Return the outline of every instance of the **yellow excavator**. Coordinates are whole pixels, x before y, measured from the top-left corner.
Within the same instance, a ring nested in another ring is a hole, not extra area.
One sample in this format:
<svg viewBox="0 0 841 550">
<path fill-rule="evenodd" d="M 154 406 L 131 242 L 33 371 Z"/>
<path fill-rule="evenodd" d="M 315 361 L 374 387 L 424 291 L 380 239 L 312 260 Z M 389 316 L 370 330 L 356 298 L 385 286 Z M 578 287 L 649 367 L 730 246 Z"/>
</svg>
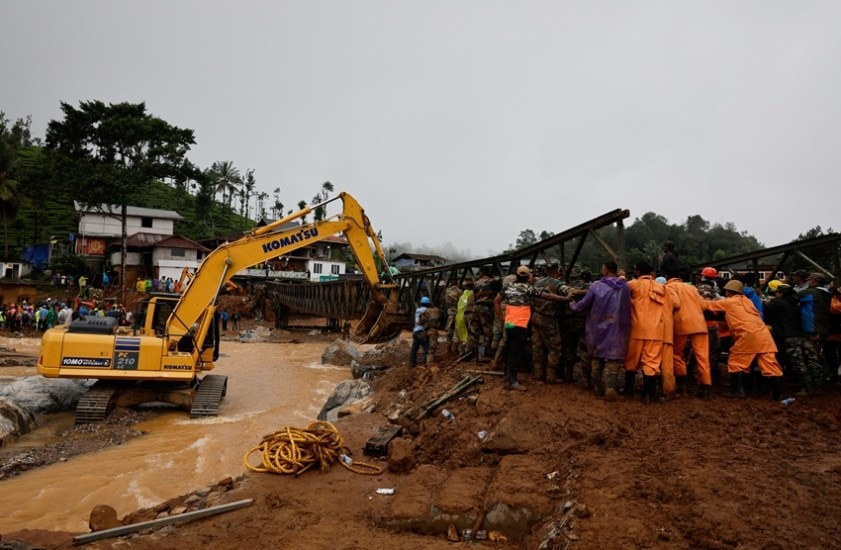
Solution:
<svg viewBox="0 0 841 550">
<path fill-rule="evenodd" d="M 113 407 L 153 402 L 171 403 L 190 411 L 192 417 L 216 416 L 227 387 L 227 376 L 200 373 L 211 370 L 219 356 L 219 325 L 216 301 L 221 290 L 234 274 L 250 266 L 272 259 L 339 233 L 344 235 L 369 286 L 372 299 L 362 319 L 354 329 L 354 338 L 363 341 L 380 341 L 397 335 L 401 327 L 397 309 L 397 286 L 391 278 L 386 258 L 373 228 L 359 203 L 346 192 L 333 198 L 301 210 L 265 226 L 253 229 L 238 240 L 221 245 L 205 258 L 181 295 L 153 295 L 143 305 L 137 316 L 134 333 L 130 335 L 118 334 L 116 318 L 92 316 L 74 321 L 70 326 L 49 329 L 43 336 L 37 367 L 38 373 L 49 378 L 94 379 L 98 380 L 80 399 L 76 411 L 76 423 L 94 422 L 104 419 Z M 324 220 L 283 228 L 290 223 L 301 219 L 314 210 L 338 199 L 343 203 L 342 213 Z M 389 281 L 381 282 L 373 249 L 380 262 Z"/>
</svg>

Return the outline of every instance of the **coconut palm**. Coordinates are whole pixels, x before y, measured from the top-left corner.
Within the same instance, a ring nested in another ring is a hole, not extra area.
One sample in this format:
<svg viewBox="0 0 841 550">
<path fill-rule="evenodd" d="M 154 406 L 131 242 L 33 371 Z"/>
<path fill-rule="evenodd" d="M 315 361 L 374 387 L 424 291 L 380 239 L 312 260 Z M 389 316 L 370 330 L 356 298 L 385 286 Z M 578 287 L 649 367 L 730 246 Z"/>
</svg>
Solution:
<svg viewBox="0 0 841 550">
<path fill-rule="evenodd" d="M 235 168 L 231 161 L 218 161 L 213 163 L 209 171 L 209 175 L 214 183 L 216 193 L 221 193 L 222 197 L 222 201 L 230 210 L 233 197 L 243 183 L 239 170 Z"/>
</svg>

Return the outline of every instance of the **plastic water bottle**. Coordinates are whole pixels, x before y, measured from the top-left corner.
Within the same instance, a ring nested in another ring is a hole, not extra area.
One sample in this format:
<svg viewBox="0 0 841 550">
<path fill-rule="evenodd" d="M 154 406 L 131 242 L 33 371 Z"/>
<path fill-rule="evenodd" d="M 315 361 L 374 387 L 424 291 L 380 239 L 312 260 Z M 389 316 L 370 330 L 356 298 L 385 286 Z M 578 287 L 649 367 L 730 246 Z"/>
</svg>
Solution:
<svg viewBox="0 0 841 550">
<path fill-rule="evenodd" d="M 448 410 L 447 409 L 443 409 L 441 413 L 444 417 L 450 420 L 454 419 L 454 415 Z"/>
<path fill-rule="evenodd" d="M 787 406 L 795 402 L 795 398 L 794 397 L 790 397 L 781 401 L 782 404 Z"/>
<path fill-rule="evenodd" d="M 340 460 L 346 464 L 348 465 L 352 465 L 353 461 L 353 459 L 349 456 L 345 454 L 341 454 L 340 456 Z"/>
</svg>

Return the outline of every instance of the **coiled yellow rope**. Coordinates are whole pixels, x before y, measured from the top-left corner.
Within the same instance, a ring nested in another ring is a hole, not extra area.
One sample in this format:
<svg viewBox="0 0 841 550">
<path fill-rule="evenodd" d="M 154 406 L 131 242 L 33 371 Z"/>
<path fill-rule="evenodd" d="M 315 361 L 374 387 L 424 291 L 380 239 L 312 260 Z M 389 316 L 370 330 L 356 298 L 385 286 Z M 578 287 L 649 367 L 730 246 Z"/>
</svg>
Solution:
<svg viewBox="0 0 841 550">
<path fill-rule="evenodd" d="M 300 475 L 317 464 L 322 472 L 327 471 L 332 463 L 338 461 L 349 470 L 359 474 L 372 475 L 382 474 L 383 470 L 380 466 L 351 460 L 348 456 L 349 450 L 344 444 L 343 438 L 332 423 L 319 421 L 311 424 L 305 429 L 300 429 L 287 427 L 264 437 L 261 443 L 248 451 L 243 460 L 245 467 L 254 472 L 265 472 Z M 250 463 L 250 456 L 258 452 L 261 457 L 261 465 L 255 466 Z"/>
</svg>

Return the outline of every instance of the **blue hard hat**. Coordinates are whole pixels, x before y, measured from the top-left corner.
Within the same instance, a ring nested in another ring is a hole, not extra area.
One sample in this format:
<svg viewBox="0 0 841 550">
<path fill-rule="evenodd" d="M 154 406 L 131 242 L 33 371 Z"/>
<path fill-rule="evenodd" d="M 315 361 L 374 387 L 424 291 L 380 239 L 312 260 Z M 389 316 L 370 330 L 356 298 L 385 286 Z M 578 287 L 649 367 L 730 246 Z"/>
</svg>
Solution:
<svg viewBox="0 0 841 550">
<path fill-rule="evenodd" d="M 430 305 L 431 303 L 430 298 L 425 296 L 421 298 L 420 303 L 422 305 Z"/>
</svg>

